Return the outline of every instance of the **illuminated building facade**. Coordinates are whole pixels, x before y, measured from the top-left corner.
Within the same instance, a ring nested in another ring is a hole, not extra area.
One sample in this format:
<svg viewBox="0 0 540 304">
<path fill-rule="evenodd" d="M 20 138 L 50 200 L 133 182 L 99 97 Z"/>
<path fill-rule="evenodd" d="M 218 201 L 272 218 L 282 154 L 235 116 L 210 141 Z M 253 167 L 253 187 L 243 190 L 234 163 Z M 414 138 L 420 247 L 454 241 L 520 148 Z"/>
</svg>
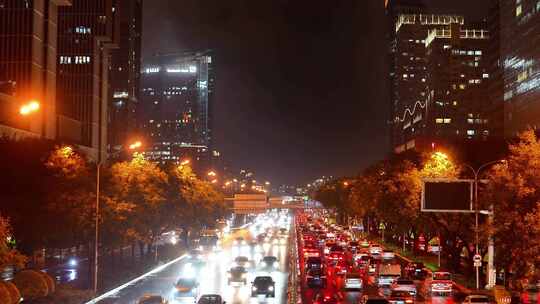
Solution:
<svg viewBox="0 0 540 304">
<path fill-rule="evenodd" d="M 109 107 L 108 146 L 111 151 L 122 149 L 125 144 L 132 141 L 136 127 L 136 109 L 139 98 L 140 88 L 141 50 L 142 22 L 142 0 L 118 0 L 115 6 L 119 28 L 118 48 L 112 50 L 111 66 L 110 73 L 110 82 L 111 92 Z"/>
<path fill-rule="evenodd" d="M 72 6 L 60 8 L 58 20 L 58 70 L 57 85 L 58 137 L 62 140 L 68 141 L 78 145 L 89 157 L 97 159 L 105 159 L 107 151 L 107 133 L 109 89 L 110 50 L 116 47 L 115 40 L 118 36 L 118 29 L 115 17 L 114 0 L 73 0 Z"/>
<path fill-rule="evenodd" d="M 57 52 L 57 30 L 58 18 L 57 14 L 59 7 L 70 5 L 72 1 L 64 0 L 36 0 L 32 1 L 0 1 L 0 136 L 18 137 L 29 135 L 42 135 L 47 138 L 56 138 L 56 115 L 57 105 L 56 88 L 57 66 L 56 58 Z M 18 114 L 19 105 L 29 100 L 37 100 L 40 104 L 40 111 L 27 120 L 22 119 Z"/>
<path fill-rule="evenodd" d="M 504 91 L 503 95 L 505 128 L 505 135 L 511 137 L 530 126 L 538 130 L 540 126 L 540 0 L 517 0 L 507 1 L 500 0 L 500 48 L 503 73 Z"/>
<path fill-rule="evenodd" d="M 214 84 L 213 59 L 211 51 L 189 52 L 153 56 L 144 62 L 142 70 L 142 83 L 140 109 L 138 115 L 142 131 L 149 142 L 146 155 L 149 159 L 163 164 L 168 163 L 178 163 L 185 158 L 191 159 L 195 167 L 208 167 L 212 142 L 211 123 L 211 109 Z"/>
<path fill-rule="evenodd" d="M 426 75 L 425 106 L 422 110 L 413 112 L 412 120 L 408 120 L 402 129 L 414 128 L 417 135 L 414 139 L 420 146 L 423 140 L 428 142 L 428 146 L 434 143 L 451 141 L 458 142 L 464 140 L 487 140 L 490 135 L 489 120 L 485 112 L 489 102 L 487 96 L 490 74 L 489 62 L 486 56 L 490 44 L 488 31 L 484 29 L 470 28 L 465 28 L 458 23 L 454 23 L 430 30 L 425 40 L 427 71 Z"/>
</svg>

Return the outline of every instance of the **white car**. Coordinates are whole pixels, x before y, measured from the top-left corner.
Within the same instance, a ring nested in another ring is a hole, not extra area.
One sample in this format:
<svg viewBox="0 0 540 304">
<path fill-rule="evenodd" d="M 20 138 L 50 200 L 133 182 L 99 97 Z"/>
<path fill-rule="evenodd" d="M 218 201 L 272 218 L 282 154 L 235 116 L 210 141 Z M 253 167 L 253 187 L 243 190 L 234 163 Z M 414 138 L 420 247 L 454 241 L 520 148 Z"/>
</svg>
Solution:
<svg viewBox="0 0 540 304">
<path fill-rule="evenodd" d="M 357 289 L 362 289 L 363 287 L 363 281 L 360 274 L 356 273 L 347 273 L 344 282 L 344 289 L 348 290 Z"/>
<path fill-rule="evenodd" d="M 491 304 L 491 302 L 487 296 L 483 295 L 468 295 L 463 302 L 463 304 Z"/>
<path fill-rule="evenodd" d="M 384 250 L 381 255 L 382 257 L 382 259 L 386 260 L 390 260 L 395 258 L 395 253 L 393 251 L 389 250 Z"/>
<path fill-rule="evenodd" d="M 412 296 L 416 296 L 417 292 L 417 288 L 413 280 L 399 278 L 391 285 L 392 290 L 401 291 L 405 291 L 412 295 Z"/>
</svg>

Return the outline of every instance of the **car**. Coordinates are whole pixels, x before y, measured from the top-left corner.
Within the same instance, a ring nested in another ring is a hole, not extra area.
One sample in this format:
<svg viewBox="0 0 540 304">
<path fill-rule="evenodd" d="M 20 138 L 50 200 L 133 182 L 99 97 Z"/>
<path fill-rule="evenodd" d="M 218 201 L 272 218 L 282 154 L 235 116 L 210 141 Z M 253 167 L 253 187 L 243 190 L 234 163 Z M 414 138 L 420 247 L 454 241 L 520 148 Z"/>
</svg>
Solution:
<svg viewBox="0 0 540 304">
<path fill-rule="evenodd" d="M 243 245 L 247 245 L 247 241 L 242 237 L 238 237 L 233 240 L 233 245 L 238 246 Z"/>
<path fill-rule="evenodd" d="M 451 273 L 443 271 L 436 271 L 438 272 L 433 272 L 432 277 L 432 281 L 430 282 L 429 289 L 430 292 L 435 295 L 445 295 L 453 293 L 453 282 Z"/>
<path fill-rule="evenodd" d="M 401 265 L 399 264 L 382 264 L 379 268 L 379 274 L 377 280 L 378 286 L 391 286 L 401 276 Z"/>
<path fill-rule="evenodd" d="M 405 270 L 408 276 L 412 278 L 421 279 L 425 278 L 426 274 L 425 267 L 423 263 L 413 262 L 414 263 L 410 263 L 406 266 Z"/>
<path fill-rule="evenodd" d="M 340 303 L 340 299 L 338 297 L 335 293 L 321 293 L 323 292 L 316 294 L 312 303 L 315 304 L 336 304 Z"/>
<path fill-rule="evenodd" d="M 370 244 L 369 251 L 370 255 L 374 257 L 380 257 L 383 250 L 382 250 L 381 246 L 373 244 L 371 246 Z"/>
<path fill-rule="evenodd" d="M 180 278 L 174 285 L 174 286 L 176 290 L 175 297 L 178 298 L 182 298 L 186 297 L 191 298 L 196 298 L 197 296 L 199 284 L 197 280 L 194 278 Z"/>
<path fill-rule="evenodd" d="M 260 264 L 261 264 L 262 268 L 269 269 L 279 269 L 279 263 L 277 257 L 273 256 L 267 256 L 263 257 Z"/>
<path fill-rule="evenodd" d="M 372 274 L 376 273 L 378 265 L 379 264 L 374 261 L 375 260 L 370 260 L 368 267 L 368 273 Z"/>
<path fill-rule="evenodd" d="M 248 267 L 250 263 L 248 257 L 244 256 L 239 256 L 234 259 L 233 264 L 235 266 L 240 266 L 246 268 Z"/>
<path fill-rule="evenodd" d="M 204 294 L 206 295 L 202 295 L 197 302 L 197 304 L 225 304 L 226 302 L 222 299 L 221 295 L 215 294 Z"/>
<path fill-rule="evenodd" d="M 138 300 L 137 304 L 166 304 L 168 303 L 162 296 L 158 295 L 146 295 L 144 296 Z"/>
<path fill-rule="evenodd" d="M 307 272 L 306 277 L 306 285 L 310 288 L 326 288 L 327 282 L 326 274 L 324 270 L 320 269 L 312 269 Z"/>
<path fill-rule="evenodd" d="M 409 292 L 400 290 L 392 290 L 388 298 L 388 301 L 392 304 L 410 304 L 414 303 L 414 298 Z"/>
<path fill-rule="evenodd" d="M 358 242 L 354 241 L 350 241 L 348 245 L 348 250 L 352 252 L 352 253 L 356 253 L 359 248 L 360 248 L 360 244 Z"/>
<path fill-rule="evenodd" d="M 304 258 L 315 257 L 319 257 L 320 255 L 320 250 L 316 248 L 312 247 L 307 247 L 303 249 Z"/>
<path fill-rule="evenodd" d="M 237 266 L 232 268 L 231 268 L 228 273 L 228 285 L 230 285 L 234 282 L 239 283 L 243 283 L 245 286 L 247 283 L 247 272 L 245 268 L 241 266 Z"/>
<path fill-rule="evenodd" d="M 340 276 L 346 275 L 350 267 L 349 267 L 348 263 L 342 260 L 339 260 L 334 267 L 334 271 L 335 275 Z"/>
<path fill-rule="evenodd" d="M 361 275 L 358 273 L 347 273 L 344 280 L 344 289 L 349 290 L 358 290 L 363 288 L 363 281 Z"/>
<path fill-rule="evenodd" d="M 265 295 L 266 297 L 270 297 L 274 298 L 275 296 L 275 283 L 272 278 L 273 277 L 267 276 L 257 276 L 252 283 L 251 293 L 251 297 L 256 297 L 259 295 Z"/>
<path fill-rule="evenodd" d="M 394 291 L 405 291 L 412 295 L 412 296 L 416 296 L 417 292 L 417 288 L 413 280 L 401 278 L 399 278 L 391 285 L 391 289 Z"/>
<path fill-rule="evenodd" d="M 390 260 L 395 258 L 395 253 L 393 251 L 389 250 L 383 250 L 381 254 L 382 259 L 385 260 Z"/>
<path fill-rule="evenodd" d="M 490 304 L 493 302 L 491 301 L 490 301 L 489 297 L 485 295 L 468 295 L 463 302 L 463 304 Z"/>
<path fill-rule="evenodd" d="M 367 295 L 363 297 L 362 298 L 360 302 L 362 304 L 389 304 L 388 300 L 383 297 L 377 296 L 369 296 Z"/>
<path fill-rule="evenodd" d="M 193 249 L 188 252 L 187 258 L 192 261 L 202 260 L 204 256 L 202 250 L 198 249 Z"/>
<path fill-rule="evenodd" d="M 322 259 L 319 257 L 310 257 L 306 260 L 305 265 L 306 272 L 307 271 L 314 269 L 322 269 L 324 268 Z"/>
</svg>

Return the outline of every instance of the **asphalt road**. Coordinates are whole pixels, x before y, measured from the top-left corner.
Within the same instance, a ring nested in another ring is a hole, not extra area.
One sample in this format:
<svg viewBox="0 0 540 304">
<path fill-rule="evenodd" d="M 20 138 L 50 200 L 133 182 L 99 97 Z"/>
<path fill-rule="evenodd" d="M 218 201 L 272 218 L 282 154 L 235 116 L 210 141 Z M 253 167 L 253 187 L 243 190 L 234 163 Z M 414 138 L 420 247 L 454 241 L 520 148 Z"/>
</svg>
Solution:
<svg viewBox="0 0 540 304">
<path fill-rule="evenodd" d="M 200 271 L 198 278 L 200 283 L 199 294 L 220 294 L 228 304 L 255 303 L 259 302 L 280 304 L 286 302 L 287 294 L 287 287 L 288 247 L 287 242 L 280 244 L 269 243 L 256 246 L 250 245 L 232 246 L 232 240 L 235 235 L 241 234 L 245 236 L 250 234 L 246 229 L 242 231 L 237 231 L 224 242 L 222 250 L 208 256 L 206 264 Z M 166 298 L 170 304 L 181 303 L 193 303 L 195 299 L 175 298 L 175 289 L 173 284 L 182 276 L 184 276 L 190 267 L 190 259 L 186 257 L 182 257 L 157 269 L 138 280 L 109 293 L 106 297 L 90 303 L 111 304 L 135 304 L 139 298 L 146 294 L 158 294 Z M 249 270 L 247 286 L 228 286 L 227 281 L 228 272 L 235 257 L 240 255 L 245 256 L 256 262 L 265 255 L 275 255 L 279 261 L 279 269 L 270 273 L 276 283 L 276 298 L 250 298 L 251 281 L 258 275 L 268 275 L 270 272 L 254 267 Z"/>
</svg>

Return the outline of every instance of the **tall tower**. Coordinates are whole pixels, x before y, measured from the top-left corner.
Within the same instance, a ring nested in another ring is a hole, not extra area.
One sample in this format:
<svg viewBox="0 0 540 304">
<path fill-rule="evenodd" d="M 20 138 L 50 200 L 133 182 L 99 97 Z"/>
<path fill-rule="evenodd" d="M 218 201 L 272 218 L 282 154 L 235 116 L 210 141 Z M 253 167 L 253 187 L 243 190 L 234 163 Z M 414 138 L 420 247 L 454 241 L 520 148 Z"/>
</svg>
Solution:
<svg viewBox="0 0 540 304">
<path fill-rule="evenodd" d="M 13 137 L 26 136 L 43 136 L 47 138 L 56 138 L 56 120 L 57 102 L 56 89 L 57 67 L 57 40 L 58 8 L 70 5 L 72 0 L 36 0 L 32 1 L 0 1 L 0 130 L 0 135 Z M 18 106 L 30 100 L 38 100 L 41 106 L 40 111 L 27 120 L 23 120 L 17 117 Z"/>
<path fill-rule="evenodd" d="M 113 0 L 73 0 L 73 6 L 59 9 L 58 40 L 58 79 L 57 83 L 58 117 L 58 138 L 79 145 L 90 157 L 98 160 L 106 158 L 107 146 L 107 124 L 109 92 L 109 82 L 110 50 L 117 47 L 115 40 L 118 36 L 118 31 Z"/>
<path fill-rule="evenodd" d="M 115 10 L 119 26 L 119 31 L 118 48 L 112 51 L 110 78 L 111 93 L 109 107 L 108 146 L 109 150 L 119 150 L 129 141 L 136 129 L 136 110 L 139 99 L 140 87 L 141 51 L 142 21 L 142 0 L 118 0 L 115 6 Z"/>
<path fill-rule="evenodd" d="M 150 140 L 149 149 L 146 154 L 148 158 L 161 163 L 178 162 L 184 158 L 189 158 L 195 163 L 207 166 L 212 144 L 212 106 L 214 83 L 213 59 L 211 50 L 200 52 L 188 52 L 156 55 L 144 61 L 142 72 L 142 89 L 140 106 L 138 112 L 139 121 L 145 136 Z"/>
</svg>

